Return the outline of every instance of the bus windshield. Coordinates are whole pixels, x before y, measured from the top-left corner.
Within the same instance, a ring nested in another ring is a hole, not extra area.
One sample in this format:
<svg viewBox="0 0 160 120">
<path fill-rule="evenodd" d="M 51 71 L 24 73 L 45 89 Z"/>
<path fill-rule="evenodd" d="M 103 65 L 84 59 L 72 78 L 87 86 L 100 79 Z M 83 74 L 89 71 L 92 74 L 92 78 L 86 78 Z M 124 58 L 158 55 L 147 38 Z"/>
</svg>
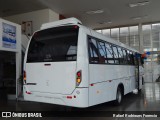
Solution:
<svg viewBox="0 0 160 120">
<path fill-rule="evenodd" d="M 77 57 L 77 50 L 78 32 L 78 27 L 72 26 L 63 26 L 61 27 L 51 28 L 36 32 L 33 36 L 30 43 L 28 50 L 27 61 L 28 63 L 37 62 L 53 62 L 72 61 L 76 61 Z"/>
</svg>

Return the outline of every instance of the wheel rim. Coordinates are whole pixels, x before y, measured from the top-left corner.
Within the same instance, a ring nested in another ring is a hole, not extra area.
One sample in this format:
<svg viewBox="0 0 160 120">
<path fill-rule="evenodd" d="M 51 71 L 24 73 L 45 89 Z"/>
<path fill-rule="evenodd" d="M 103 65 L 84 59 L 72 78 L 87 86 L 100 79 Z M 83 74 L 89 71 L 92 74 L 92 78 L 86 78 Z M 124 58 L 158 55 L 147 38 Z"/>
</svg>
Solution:
<svg viewBox="0 0 160 120">
<path fill-rule="evenodd" d="M 118 103 L 120 103 L 122 99 L 122 96 L 120 91 L 118 91 L 118 96 L 117 97 Z"/>
</svg>

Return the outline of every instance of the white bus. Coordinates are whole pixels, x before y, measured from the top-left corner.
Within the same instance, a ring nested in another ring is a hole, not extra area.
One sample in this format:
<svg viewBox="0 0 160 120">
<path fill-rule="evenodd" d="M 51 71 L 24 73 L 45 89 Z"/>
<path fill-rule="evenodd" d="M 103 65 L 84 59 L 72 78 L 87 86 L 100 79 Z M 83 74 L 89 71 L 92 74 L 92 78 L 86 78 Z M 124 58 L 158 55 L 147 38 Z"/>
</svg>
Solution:
<svg viewBox="0 0 160 120">
<path fill-rule="evenodd" d="M 24 94 L 24 99 L 28 101 L 32 101 L 48 103 L 69 106 L 82 108 L 91 106 L 110 101 L 115 101 L 115 103 L 120 104 L 122 101 L 123 96 L 131 92 L 136 89 L 142 89 L 143 72 L 143 68 L 141 64 L 141 57 L 137 57 L 139 52 L 131 48 L 122 43 L 116 41 L 90 29 L 82 25 L 80 21 L 74 18 L 70 18 L 68 19 L 62 20 L 50 23 L 43 24 L 40 30 L 34 33 L 28 45 L 25 56 L 24 63 L 24 84 L 23 88 Z"/>
</svg>

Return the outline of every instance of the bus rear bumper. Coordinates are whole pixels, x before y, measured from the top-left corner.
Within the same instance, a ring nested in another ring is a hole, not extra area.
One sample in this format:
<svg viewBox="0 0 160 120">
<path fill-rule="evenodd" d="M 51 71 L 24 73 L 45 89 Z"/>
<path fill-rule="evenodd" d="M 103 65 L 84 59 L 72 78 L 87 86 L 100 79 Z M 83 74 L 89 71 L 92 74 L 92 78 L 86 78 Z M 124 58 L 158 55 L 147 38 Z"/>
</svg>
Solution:
<svg viewBox="0 0 160 120">
<path fill-rule="evenodd" d="M 24 100 L 28 101 L 32 101 L 39 102 L 48 103 L 60 105 L 75 107 L 83 108 L 88 107 L 89 103 L 88 105 L 88 88 L 76 88 L 72 94 L 65 95 L 61 94 L 47 93 L 38 92 L 30 91 L 30 94 L 27 94 L 24 90 Z"/>
</svg>

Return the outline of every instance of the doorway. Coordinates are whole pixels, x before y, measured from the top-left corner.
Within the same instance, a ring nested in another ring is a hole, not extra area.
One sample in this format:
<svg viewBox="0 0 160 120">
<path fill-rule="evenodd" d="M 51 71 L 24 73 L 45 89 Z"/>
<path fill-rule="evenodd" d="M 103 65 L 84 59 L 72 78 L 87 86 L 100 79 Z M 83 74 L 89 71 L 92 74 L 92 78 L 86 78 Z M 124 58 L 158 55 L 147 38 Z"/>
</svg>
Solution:
<svg viewBox="0 0 160 120">
<path fill-rule="evenodd" d="M 16 54 L 15 52 L 1 51 L 0 52 L 0 97 L 1 95 L 0 99 L 15 99 L 16 95 Z"/>
</svg>

